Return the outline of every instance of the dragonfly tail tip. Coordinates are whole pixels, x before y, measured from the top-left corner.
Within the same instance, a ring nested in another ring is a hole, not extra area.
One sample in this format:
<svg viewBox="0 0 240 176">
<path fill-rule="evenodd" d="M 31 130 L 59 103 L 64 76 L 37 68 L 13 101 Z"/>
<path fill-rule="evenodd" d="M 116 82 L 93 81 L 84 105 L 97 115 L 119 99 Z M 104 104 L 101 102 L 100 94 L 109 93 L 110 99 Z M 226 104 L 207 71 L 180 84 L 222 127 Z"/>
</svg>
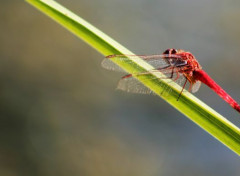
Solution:
<svg viewBox="0 0 240 176">
<path fill-rule="evenodd" d="M 233 108 L 238 111 L 240 114 L 240 106 L 238 105 Z"/>
</svg>

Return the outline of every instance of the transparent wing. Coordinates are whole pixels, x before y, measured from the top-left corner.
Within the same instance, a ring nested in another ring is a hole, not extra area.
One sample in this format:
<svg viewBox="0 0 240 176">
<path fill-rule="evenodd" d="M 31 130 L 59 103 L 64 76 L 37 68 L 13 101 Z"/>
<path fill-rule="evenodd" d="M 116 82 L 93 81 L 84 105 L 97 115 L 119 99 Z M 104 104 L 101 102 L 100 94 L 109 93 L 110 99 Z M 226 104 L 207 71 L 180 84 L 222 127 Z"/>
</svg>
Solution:
<svg viewBox="0 0 240 176">
<path fill-rule="evenodd" d="M 193 84 L 192 89 L 191 88 L 192 93 L 194 93 L 198 91 L 201 85 L 201 83 L 202 82 L 198 81 L 197 82 Z"/>
<path fill-rule="evenodd" d="M 111 55 L 109 56 L 108 56 L 103 60 L 101 64 L 103 68 L 107 69 L 108 70 L 118 71 L 121 72 L 126 72 L 111 60 L 114 60 L 120 62 L 125 62 L 123 63 L 129 62 L 133 62 L 128 58 L 140 58 L 144 60 L 154 67 L 155 68 L 163 68 L 169 66 L 170 66 L 169 59 L 166 58 L 170 55 L 146 55 L 148 56 L 140 55 Z M 178 59 L 180 59 L 180 56 L 175 55 L 171 55 L 171 58 Z"/>
<path fill-rule="evenodd" d="M 133 93 L 148 94 L 155 94 L 141 82 L 131 75 L 126 75 L 128 76 L 125 76 L 120 80 L 118 84 L 117 89 L 124 91 Z M 160 78 L 153 77 L 150 79 L 166 79 L 167 82 L 171 82 L 173 81 L 180 85 L 182 87 L 184 84 L 186 80 L 186 78 L 181 73 L 173 72 L 173 70 L 171 69 L 167 69 L 163 71 L 162 71 L 166 77 Z M 167 85 L 162 93 L 166 92 L 170 92 L 173 90 L 169 87 Z M 143 76 L 147 74 L 151 74 L 148 72 L 146 72 L 146 74 L 141 73 L 137 74 L 133 74 L 138 77 Z M 142 82 L 149 80 L 149 78 L 144 79 L 146 80 L 142 79 L 144 81 Z"/>
<path fill-rule="evenodd" d="M 110 59 L 109 58 L 105 58 L 101 63 L 101 66 L 106 69 L 108 70 L 120 72 L 127 72 L 124 70 L 116 64 Z"/>
<path fill-rule="evenodd" d="M 128 77 L 130 78 L 125 78 L 121 79 L 118 83 L 117 89 L 120 90 L 133 93 L 148 94 L 149 94 L 153 93 L 149 88 L 145 86 L 139 81 L 136 78 L 132 77 Z"/>
</svg>

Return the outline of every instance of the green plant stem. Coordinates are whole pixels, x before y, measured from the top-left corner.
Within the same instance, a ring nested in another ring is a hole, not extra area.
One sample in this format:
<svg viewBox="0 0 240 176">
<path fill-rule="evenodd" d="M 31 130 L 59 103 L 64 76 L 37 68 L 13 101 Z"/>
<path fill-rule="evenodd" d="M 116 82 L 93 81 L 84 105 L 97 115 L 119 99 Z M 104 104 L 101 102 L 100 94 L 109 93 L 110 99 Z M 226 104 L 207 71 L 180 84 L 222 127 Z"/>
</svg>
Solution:
<svg viewBox="0 0 240 176">
<path fill-rule="evenodd" d="M 162 80 L 156 79 L 162 76 L 161 73 L 153 73 L 150 75 L 142 76 L 136 78 L 141 82 L 186 116 L 233 151 L 240 155 L 240 129 L 233 124 L 188 92 L 184 92 L 179 100 L 180 101 L 176 101 L 180 92 L 181 88 L 177 84 L 173 83 L 167 83 L 164 79 Z M 74 34 L 83 40 L 99 52 L 103 54 L 104 56 L 114 54 L 134 54 L 128 50 L 105 34 L 87 22 L 70 11 L 59 4 L 52 0 L 25 0 L 31 4 L 44 13 L 59 23 Z M 152 68 L 150 65 L 139 58 L 133 59 L 128 59 L 132 62 L 127 62 L 123 63 L 113 59 L 113 63 L 114 62 L 130 73 L 137 71 L 146 71 Z M 171 87 L 172 91 L 169 93 L 160 93 L 167 87 Z"/>
</svg>

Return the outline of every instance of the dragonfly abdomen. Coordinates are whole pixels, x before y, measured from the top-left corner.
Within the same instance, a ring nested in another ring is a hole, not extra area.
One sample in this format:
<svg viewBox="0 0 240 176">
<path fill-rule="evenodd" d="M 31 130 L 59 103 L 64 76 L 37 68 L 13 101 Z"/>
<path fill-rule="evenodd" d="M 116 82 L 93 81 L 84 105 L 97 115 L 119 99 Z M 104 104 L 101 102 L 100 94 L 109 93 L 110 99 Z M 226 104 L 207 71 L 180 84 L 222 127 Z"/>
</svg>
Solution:
<svg viewBox="0 0 240 176">
<path fill-rule="evenodd" d="M 231 106 L 236 110 L 239 112 L 240 112 L 240 105 L 227 93 L 208 75 L 205 71 L 201 70 L 196 70 L 195 72 L 194 70 L 194 75 L 195 79 L 200 81 L 205 84 L 213 90 L 222 98 Z"/>
</svg>

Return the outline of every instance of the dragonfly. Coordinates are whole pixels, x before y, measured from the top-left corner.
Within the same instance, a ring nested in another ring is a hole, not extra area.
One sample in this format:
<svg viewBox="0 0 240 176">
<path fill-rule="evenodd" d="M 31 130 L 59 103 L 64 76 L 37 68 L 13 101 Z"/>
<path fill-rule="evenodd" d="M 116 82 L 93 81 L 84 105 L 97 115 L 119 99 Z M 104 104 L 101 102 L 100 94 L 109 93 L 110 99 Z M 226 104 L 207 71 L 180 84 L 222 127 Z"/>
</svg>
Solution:
<svg viewBox="0 0 240 176">
<path fill-rule="evenodd" d="M 187 51 L 180 49 L 179 50 L 171 48 L 166 50 L 162 54 L 152 55 L 110 55 L 105 57 L 101 64 L 104 69 L 115 71 L 126 72 L 111 60 L 113 59 L 119 62 L 132 62 L 129 58 L 135 59 L 136 58 L 140 58 L 150 64 L 154 68 L 143 72 L 136 72 L 123 76 L 119 82 L 117 89 L 129 92 L 136 93 L 150 94 L 153 92 L 138 81 L 135 77 L 142 76 L 150 75 L 155 72 L 159 72 L 166 76 L 160 78 L 153 77 L 152 79 L 167 79 L 175 82 L 181 86 L 182 88 L 177 100 L 179 99 L 183 91 L 188 84 L 188 90 L 194 93 L 198 91 L 202 82 L 210 88 L 224 100 L 233 108 L 240 113 L 240 105 L 213 80 L 202 68 L 197 60 L 194 55 Z"/>
</svg>

